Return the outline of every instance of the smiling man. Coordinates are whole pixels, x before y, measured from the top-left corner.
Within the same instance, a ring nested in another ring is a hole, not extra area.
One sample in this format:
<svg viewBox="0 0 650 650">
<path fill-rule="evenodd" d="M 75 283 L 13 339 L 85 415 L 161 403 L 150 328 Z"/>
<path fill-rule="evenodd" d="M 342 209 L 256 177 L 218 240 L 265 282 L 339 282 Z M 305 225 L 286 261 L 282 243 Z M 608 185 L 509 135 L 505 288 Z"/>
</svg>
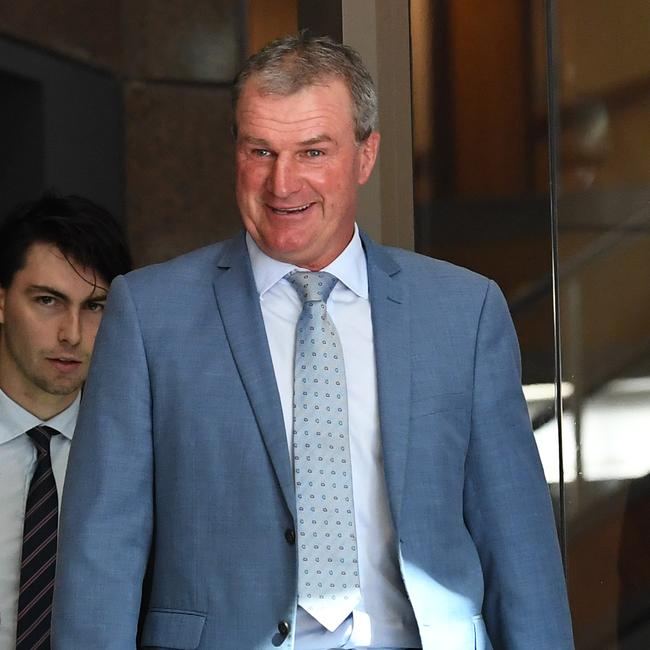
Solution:
<svg viewBox="0 0 650 650">
<path fill-rule="evenodd" d="M 356 215 L 356 202 L 358 187 L 366 182 L 370 175 L 378 152 L 379 134 L 374 130 L 358 139 L 354 138 L 354 119 L 350 106 L 350 94 L 344 80 L 333 77 L 320 85 L 306 86 L 288 96 L 269 93 L 265 86 L 253 81 L 245 85 L 239 98 L 236 120 L 238 126 L 237 145 L 237 196 L 243 223 L 251 237 L 265 254 L 272 258 L 311 270 L 321 270 L 333 261 L 352 240 Z"/>
<path fill-rule="evenodd" d="M 160 648 L 247 650 L 411 649 L 442 650 L 570 650 L 572 643 L 565 587 L 550 501 L 521 389 L 517 342 L 503 296 L 490 280 L 449 264 L 376 244 L 356 227 L 358 190 L 370 176 L 378 152 L 377 103 L 372 81 L 355 50 L 330 40 L 302 35 L 274 41 L 247 61 L 234 86 L 237 200 L 245 231 L 239 237 L 115 280 L 100 333 L 75 439 L 62 514 L 62 547 L 55 597 L 53 631 L 56 650 Z"/>
<path fill-rule="evenodd" d="M 79 197 L 58 198 L 50 195 L 18 209 L 0 225 L 0 492 L 0 650 L 49 648 L 50 613 L 57 542 L 57 509 L 79 405 L 81 387 L 87 375 L 95 337 L 101 319 L 110 281 L 116 275 L 130 270 L 130 258 L 122 233 L 110 214 L 89 201 Z"/>
</svg>

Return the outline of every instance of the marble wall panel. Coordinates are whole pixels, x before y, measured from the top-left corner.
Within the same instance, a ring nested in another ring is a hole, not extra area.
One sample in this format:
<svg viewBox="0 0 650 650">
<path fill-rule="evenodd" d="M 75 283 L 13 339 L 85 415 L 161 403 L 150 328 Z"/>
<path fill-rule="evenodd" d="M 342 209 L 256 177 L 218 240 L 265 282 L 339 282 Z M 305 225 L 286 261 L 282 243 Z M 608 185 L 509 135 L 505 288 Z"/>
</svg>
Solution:
<svg viewBox="0 0 650 650">
<path fill-rule="evenodd" d="M 234 145 L 230 130 L 230 97 L 228 88 L 131 82 L 125 87 L 126 127 L 126 161 L 128 229 L 135 260 L 138 265 L 160 261 L 231 235 L 240 228 L 234 195 Z"/>
<path fill-rule="evenodd" d="M 156 0 L 124 0 L 125 73 L 127 77 L 134 79 L 157 79 L 218 82 L 230 82 L 237 72 L 243 53 L 243 16 L 245 3 L 235 0 L 167 0 L 163 3 Z"/>
<path fill-rule="evenodd" d="M 52 50 L 80 61 L 112 70 L 117 73 L 122 68 L 122 0 L 49 0 L 45 2 L 37 0 L 18 0 L 0 3 L 0 33 Z"/>
</svg>

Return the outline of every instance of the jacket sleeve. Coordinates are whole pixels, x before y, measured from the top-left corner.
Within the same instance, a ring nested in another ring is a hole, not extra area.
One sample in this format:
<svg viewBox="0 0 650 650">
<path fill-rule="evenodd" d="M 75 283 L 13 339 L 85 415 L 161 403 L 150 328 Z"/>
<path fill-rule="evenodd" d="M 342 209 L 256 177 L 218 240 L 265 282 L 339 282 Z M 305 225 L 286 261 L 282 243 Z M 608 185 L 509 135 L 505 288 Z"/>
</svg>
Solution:
<svg viewBox="0 0 650 650">
<path fill-rule="evenodd" d="M 105 313 L 98 334 L 70 455 L 62 502 L 52 630 L 53 647 L 59 650 L 98 648 L 105 650 L 131 650 L 135 649 L 143 579 L 151 543 L 153 516 L 153 477 L 151 405 L 148 366 L 142 337 L 134 305 L 125 279 L 119 276 L 112 285 Z"/>
<path fill-rule="evenodd" d="M 549 495 L 521 388 L 519 347 L 505 300 L 495 284 L 490 282 L 480 318 L 475 351 L 471 436 L 466 462 L 465 515 L 467 525 L 478 549 L 485 580 L 483 613 L 493 646 L 502 650 L 570 650 L 573 646 L 571 624 L 557 537 Z"/>
</svg>

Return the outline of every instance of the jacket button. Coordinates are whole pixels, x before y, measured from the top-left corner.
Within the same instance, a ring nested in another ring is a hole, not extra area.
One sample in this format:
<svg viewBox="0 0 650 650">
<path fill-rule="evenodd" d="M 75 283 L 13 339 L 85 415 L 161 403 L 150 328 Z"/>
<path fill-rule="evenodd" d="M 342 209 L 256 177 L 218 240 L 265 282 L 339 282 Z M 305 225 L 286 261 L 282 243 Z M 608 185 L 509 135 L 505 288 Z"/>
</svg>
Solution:
<svg viewBox="0 0 650 650">
<path fill-rule="evenodd" d="M 286 621 L 283 620 L 278 623 L 278 630 L 281 635 L 286 637 L 289 634 L 290 630 L 290 624 Z"/>
<path fill-rule="evenodd" d="M 285 538 L 288 544 L 293 545 L 295 544 L 296 537 L 295 535 L 295 531 L 292 529 L 287 529 L 285 532 Z"/>
</svg>

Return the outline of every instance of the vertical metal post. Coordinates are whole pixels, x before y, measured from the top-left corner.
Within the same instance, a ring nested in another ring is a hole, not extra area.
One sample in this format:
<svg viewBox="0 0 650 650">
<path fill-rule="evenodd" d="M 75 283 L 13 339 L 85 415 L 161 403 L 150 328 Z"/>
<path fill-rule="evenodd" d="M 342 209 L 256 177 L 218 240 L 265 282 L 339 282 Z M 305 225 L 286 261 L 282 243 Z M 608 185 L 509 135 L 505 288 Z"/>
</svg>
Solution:
<svg viewBox="0 0 650 650">
<path fill-rule="evenodd" d="M 559 277 L 558 195 L 559 191 L 558 158 L 559 136 L 559 107 L 557 95 L 558 82 L 556 44 L 556 0 L 545 0 L 545 25 L 546 47 L 549 168 L 549 191 L 550 195 L 552 286 L 554 330 L 555 400 L 555 407 L 558 429 L 559 495 L 560 521 L 560 542 L 566 575 L 566 519 L 564 473 L 563 441 L 562 364 Z"/>
</svg>

